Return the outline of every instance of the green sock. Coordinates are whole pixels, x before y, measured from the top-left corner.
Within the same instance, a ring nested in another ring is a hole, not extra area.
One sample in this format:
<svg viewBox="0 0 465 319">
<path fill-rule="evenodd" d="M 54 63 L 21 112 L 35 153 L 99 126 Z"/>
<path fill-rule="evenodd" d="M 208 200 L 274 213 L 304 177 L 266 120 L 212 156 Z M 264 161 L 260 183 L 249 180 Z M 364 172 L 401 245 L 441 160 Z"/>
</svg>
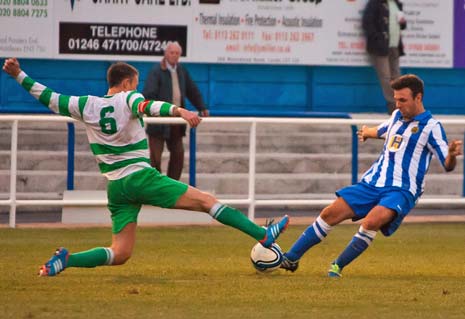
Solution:
<svg viewBox="0 0 465 319">
<path fill-rule="evenodd" d="M 254 238 L 258 241 L 264 239 L 266 232 L 264 228 L 259 226 L 251 221 L 242 213 L 238 210 L 225 205 L 217 203 L 211 208 L 210 213 L 213 218 L 217 220 L 223 224 L 231 226 L 249 235 Z"/>
<path fill-rule="evenodd" d="M 112 250 L 109 248 L 98 247 L 93 249 L 77 253 L 71 254 L 70 255 L 68 260 L 67 267 L 86 267 L 90 268 L 103 265 L 107 265 L 111 264 L 114 255 Z"/>
</svg>

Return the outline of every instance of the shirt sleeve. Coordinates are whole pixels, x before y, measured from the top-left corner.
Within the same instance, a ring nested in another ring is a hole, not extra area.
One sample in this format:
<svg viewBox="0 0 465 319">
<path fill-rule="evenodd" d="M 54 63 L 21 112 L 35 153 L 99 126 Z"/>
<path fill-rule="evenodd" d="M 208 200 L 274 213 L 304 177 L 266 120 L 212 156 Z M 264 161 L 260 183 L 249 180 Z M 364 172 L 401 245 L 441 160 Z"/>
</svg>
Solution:
<svg viewBox="0 0 465 319">
<path fill-rule="evenodd" d="M 397 117 L 398 110 L 394 111 L 389 119 L 377 126 L 377 134 L 378 138 L 382 138 L 385 139 L 390 126 L 392 126 L 391 125 Z"/>
<path fill-rule="evenodd" d="M 139 114 L 143 115 L 144 114 L 150 117 L 168 117 L 173 115 L 175 105 L 162 101 L 148 100 L 144 101 L 138 105 L 138 110 Z"/>
<path fill-rule="evenodd" d="M 151 117 L 167 117 L 172 116 L 175 105 L 163 101 L 145 100 L 143 95 L 137 91 L 128 92 L 126 99 L 127 105 L 131 111 L 134 116 L 142 117 L 144 115 Z"/>
<path fill-rule="evenodd" d="M 428 140 L 427 146 L 430 151 L 437 157 L 443 167 L 445 164 L 445 160 L 448 155 L 449 148 L 447 139 L 445 131 L 442 125 L 438 122 L 433 128 L 430 133 Z"/>
<path fill-rule="evenodd" d="M 124 92 L 127 93 L 126 98 L 126 104 L 129 109 L 134 117 L 139 117 L 143 116 L 142 112 L 140 112 L 139 107 L 140 104 L 144 102 L 144 96 L 140 93 L 136 91 L 132 91 L 128 92 Z"/>
<path fill-rule="evenodd" d="M 391 119 L 388 120 L 384 122 L 379 125 L 378 124 L 377 130 L 377 134 L 378 138 L 386 138 L 386 135 L 389 127 L 391 123 Z"/>
<path fill-rule="evenodd" d="M 89 99 L 89 96 L 71 96 L 58 93 L 40 83 L 35 81 L 31 78 L 23 71 L 16 77 L 16 81 L 29 93 L 40 102 L 46 106 L 55 113 L 65 116 L 71 117 L 82 121 L 82 113 Z"/>
</svg>

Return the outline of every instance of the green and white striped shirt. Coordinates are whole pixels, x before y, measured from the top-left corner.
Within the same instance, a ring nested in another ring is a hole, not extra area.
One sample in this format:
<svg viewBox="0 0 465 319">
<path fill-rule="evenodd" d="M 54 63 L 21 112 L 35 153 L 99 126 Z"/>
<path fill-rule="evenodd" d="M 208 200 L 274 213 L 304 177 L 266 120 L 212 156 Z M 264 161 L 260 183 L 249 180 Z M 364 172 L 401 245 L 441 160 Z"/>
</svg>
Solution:
<svg viewBox="0 0 465 319">
<path fill-rule="evenodd" d="M 150 167 L 148 145 L 142 117 L 145 113 L 148 116 L 171 116 L 175 105 L 160 101 L 145 101 L 143 95 L 135 91 L 121 92 L 114 95 L 101 97 L 93 96 L 70 96 L 57 93 L 28 77 L 25 72 L 21 72 L 16 79 L 29 93 L 54 112 L 66 116 L 71 117 L 84 123 L 91 149 L 96 158 L 101 173 L 110 180 L 116 180 L 147 167 Z"/>
</svg>

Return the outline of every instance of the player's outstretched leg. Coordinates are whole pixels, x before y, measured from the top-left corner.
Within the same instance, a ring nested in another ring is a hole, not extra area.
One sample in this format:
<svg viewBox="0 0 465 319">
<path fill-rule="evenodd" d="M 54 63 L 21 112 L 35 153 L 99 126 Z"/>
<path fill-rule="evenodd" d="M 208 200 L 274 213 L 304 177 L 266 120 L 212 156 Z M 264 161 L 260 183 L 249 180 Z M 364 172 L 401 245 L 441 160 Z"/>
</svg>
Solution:
<svg viewBox="0 0 465 319">
<path fill-rule="evenodd" d="M 349 244 L 339 256 L 331 265 L 328 271 L 328 277 L 340 277 L 343 275 L 341 273 L 344 267 L 346 266 L 366 250 L 375 238 L 377 232 L 364 229 L 363 226 L 360 226 L 359 230 L 354 236 Z"/>
<path fill-rule="evenodd" d="M 70 254 L 68 250 L 62 247 L 57 249 L 54 255 L 50 259 L 49 261 L 42 266 L 39 271 L 39 276 L 54 276 L 62 272 L 65 268 L 74 267 L 80 267 L 91 268 L 106 265 L 112 265 L 115 257 L 115 255 L 112 248 L 97 247 L 86 251 Z"/>
<path fill-rule="evenodd" d="M 261 227 L 250 220 L 244 214 L 238 210 L 220 203 L 215 203 L 208 213 L 214 218 L 223 224 L 236 228 L 249 235 L 257 240 L 265 247 L 270 247 L 284 230 L 286 229 L 289 223 L 289 216 L 285 215 L 278 223 L 268 225 L 265 228 Z"/>
<path fill-rule="evenodd" d="M 285 253 L 281 267 L 286 270 L 293 272 L 297 270 L 299 261 L 305 252 L 315 245 L 321 242 L 327 235 L 331 231 L 331 226 L 326 223 L 319 215 L 314 223 L 306 229 L 298 239 L 293 245 L 289 251 Z"/>
<path fill-rule="evenodd" d="M 210 215 L 219 222 L 237 229 L 252 237 L 261 243 L 265 247 L 270 247 L 282 232 L 287 228 L 289 221 L 289 217 L 286 215 L 277 223 L 264 228 L 251 221 L 240 211 L 227 205 L 222 204 L 212 195 L 189 186 L 187 190 L 176 202 L 176 203 L 172 208 L 184 209 L 208 213 Z"/>
<path fill-rule="evenodd" d="M 266 233 L 265 238 L 259 241 L 263 246 L 268 248 L 269 247 L 274 243 L 281 233 L 287 229 L 289 222 L 289 217 L 290 216 L 286 215 L 277 223 L 273 224 L 273 221 L 266 225 Z"/>
<path fill-rule="evenodd" d="M 39 276 L 54 276 L 58 274 L 64 270 L 67 266 L 69 255 L 69 254 L 68 250 L 62 247 L 56 250 L 54 254 L 49 260 L 48 262 L 41 266 L 39 272 Z"/>
</svg>

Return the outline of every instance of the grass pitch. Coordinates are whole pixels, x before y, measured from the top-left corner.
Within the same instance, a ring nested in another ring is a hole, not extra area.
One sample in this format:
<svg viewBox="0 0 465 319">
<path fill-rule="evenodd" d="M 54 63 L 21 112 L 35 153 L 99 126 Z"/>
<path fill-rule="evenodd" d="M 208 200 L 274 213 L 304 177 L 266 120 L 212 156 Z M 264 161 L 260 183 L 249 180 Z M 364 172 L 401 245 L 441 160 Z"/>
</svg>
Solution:
<svg viewBox="0 0 465 319">
<path fill-rule="evenodd" d="M 465 223 L 451 224 L 404 224 L 392 238 L 377 237 L 369 249 L 343 272 L 344 277 L 340 279 L 326 278 L 326 271 L 329 264 L 346 245 L 358 228 L 358 225 L 342 225 L 335 228 L 325 241 L 308 252 L 301 261 L 300 269 L 292 274 L 280 270 L 268 275 L 257 274 L 251 265 L 248 256 L 254 241 L 236 230 L 225 227 L 196 227 L 140 228 L 133 257 L 126 265 L 91 269 L 70 268 L 55 278 L 40 278 L 36 276 L 39 266 L 49 258 L 57 246 L 63 245 L 73 252 L 110 244 L 110 228 L 72 229 L 0 229 L 0 318 L 91 318 L 242 318 L 465 318 Z M 306 227 L 293 226 L 278 240 L 283 249 L 287 249 Z"/>
</svg>

